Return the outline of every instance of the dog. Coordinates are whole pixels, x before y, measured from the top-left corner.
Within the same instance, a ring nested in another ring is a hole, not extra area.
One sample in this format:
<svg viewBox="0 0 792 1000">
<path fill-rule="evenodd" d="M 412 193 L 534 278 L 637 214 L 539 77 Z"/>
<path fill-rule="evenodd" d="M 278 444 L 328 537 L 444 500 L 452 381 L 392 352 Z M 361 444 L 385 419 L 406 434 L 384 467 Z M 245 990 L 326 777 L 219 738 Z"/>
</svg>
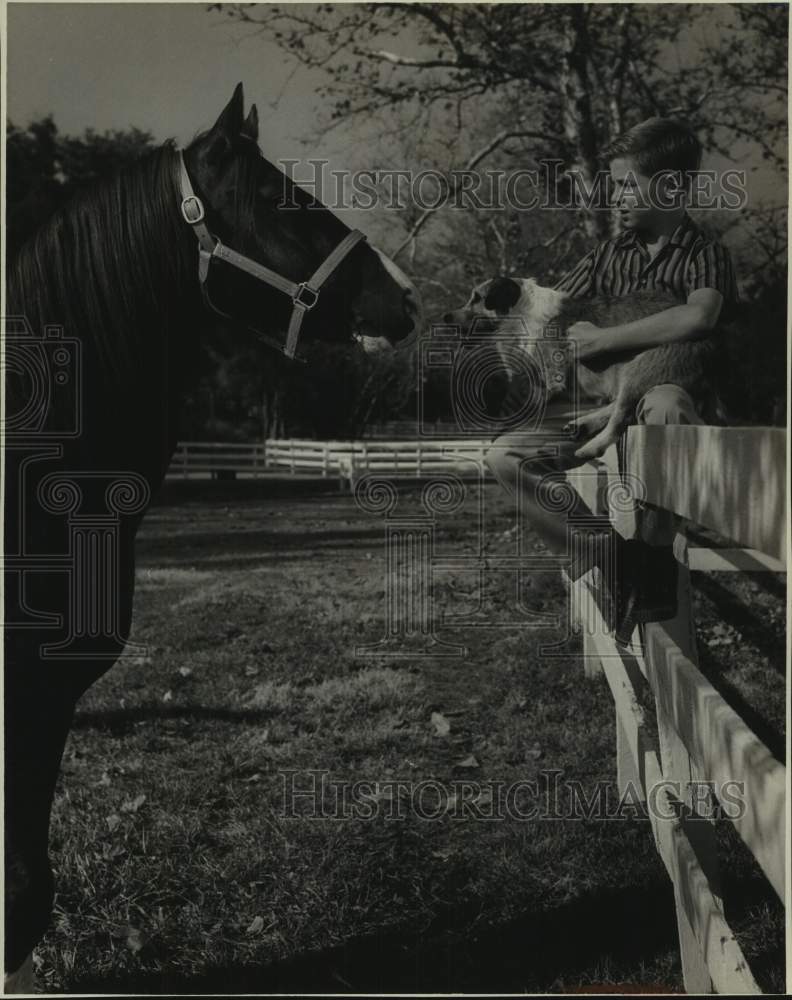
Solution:
<svg viewBox="0 0 792 1000">
<path fill-rule="evenodd" d="M 558 352 L 558 340 L 547 336 L 551 328 L 564 339 L 573 323 L 584 320 L 603 327 L 621 325 L 681 304 L 670 292 L 639 291 L 622 298 L 598 297 L 578 300 L 567 293 L 541 286 L 532 278 L 495 277 L 476 286 L 464 306 L 443 316 L 444 323 L 458 325 L 465 331 L 474 324 L 478 333 L 498 333 L 496 344 L 504 367 L 511 378 L 517 373 L 519 355 L 530 357 L 544 374 L 544 389 L 554 396 L 563 391 L 566 380 L 558 370 L 567 367 L 567 352 Z M 625 431 L 642 396 L 656 385 L 672 382 L 696 397 L 710 401 L 719 416 L 721 412 L 715 391 L 716 338 L 710 336 L 696 340 L 680 341 L 645 349 L 603 354 L 576 362 L 573 373 L 582 396 L 606 403 L 566 425 L 564 429 L 588 440 L 574 454 L 583 460 L 601 456 Z M 502 333 L 505 318 L 519 321 L 517 330 L 511 324 L 511 335 Z"/>
</svg>

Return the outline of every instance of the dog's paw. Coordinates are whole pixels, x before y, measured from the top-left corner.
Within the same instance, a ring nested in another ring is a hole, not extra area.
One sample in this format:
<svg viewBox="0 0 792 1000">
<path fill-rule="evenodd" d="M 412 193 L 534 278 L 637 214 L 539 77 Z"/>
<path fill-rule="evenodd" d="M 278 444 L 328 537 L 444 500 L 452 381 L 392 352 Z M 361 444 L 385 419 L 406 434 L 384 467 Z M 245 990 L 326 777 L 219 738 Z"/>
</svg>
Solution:
<svg viewBox="0 0 792 1000">
<path fill-rule="evenodd" d="M 583 428 L 581 423 L 577 420 L 573 420 L 562 426 L 562 432 L 575 439 L 583 436 Z"/>
<path fill-rule="evenodd" d="M 586 460 L 589 460 L 600 457 L 606 449 L 595 446 L 590 442 L 588 442 L 574 452 L 575 457 Z"/>
<path fill-rule="evenodd" d="M 562 429 L 564 433 L 569 434 L 572 438 L 576 439 L 580 438 L 587 439 L 592 437 L 603 429 L 608 421 L 608 413 L 589 413 L 573 419 L 567 422 Z"/>
<path fill-rule="evenodd" d="M 588 460 L 602 457 L 609 447 L 614 444 L 616 439 L 604 434 L 598 434 L 575 451 L 575 457 Z"/>
</svg>

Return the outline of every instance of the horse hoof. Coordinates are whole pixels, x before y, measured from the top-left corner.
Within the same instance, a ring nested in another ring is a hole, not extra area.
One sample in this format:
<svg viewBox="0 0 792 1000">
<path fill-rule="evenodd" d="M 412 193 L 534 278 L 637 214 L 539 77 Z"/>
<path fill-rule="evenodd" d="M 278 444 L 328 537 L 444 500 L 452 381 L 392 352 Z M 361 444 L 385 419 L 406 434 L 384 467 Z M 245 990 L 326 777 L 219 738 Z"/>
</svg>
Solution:
<svg viewBox="0 0 792 1000">
<path fill-rule="evenodd" d="M 20 967 L 14 973 L 6 973 L 4 979 L 4 994 L 33 994 L 35 991 L 35 981 L 32 952 L 30 953 Z"/>
</svg>

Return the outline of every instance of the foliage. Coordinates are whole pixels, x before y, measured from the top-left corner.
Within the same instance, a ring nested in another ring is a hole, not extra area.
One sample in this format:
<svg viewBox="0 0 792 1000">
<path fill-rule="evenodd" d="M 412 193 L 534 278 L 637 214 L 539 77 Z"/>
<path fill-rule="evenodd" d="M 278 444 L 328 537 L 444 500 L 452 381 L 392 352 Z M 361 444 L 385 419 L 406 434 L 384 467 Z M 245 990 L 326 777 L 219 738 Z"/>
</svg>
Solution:
<svg viewBox="0 0 792 1000">
<path fill-rule="evenodd" d="M 89 128 L 82 137 L 60 136 L 52 115 L 32 122 L 24 130 L 9 122 L 7 128 L 7 184 L 6 191 L 8 256 L 13 256 L 25 240 L 58 208 L 65 204 L 79 188 L 128 164 L 152 147 L 152 134 L 135 128 L 98 133 Z"/>
</svg>

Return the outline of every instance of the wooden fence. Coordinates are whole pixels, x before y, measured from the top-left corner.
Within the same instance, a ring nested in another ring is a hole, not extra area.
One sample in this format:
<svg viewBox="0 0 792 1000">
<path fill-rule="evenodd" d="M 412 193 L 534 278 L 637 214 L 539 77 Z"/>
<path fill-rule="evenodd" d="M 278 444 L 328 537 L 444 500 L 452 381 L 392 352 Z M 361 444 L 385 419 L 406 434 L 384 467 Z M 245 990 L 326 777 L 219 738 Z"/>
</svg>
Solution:
<svg viewBox="0 0 792 1000">
<path fill-rule="evenodd" d="M 689 993 L 761 993 L 725 917 L 713 826 L 696 791 L 709 782 L 716 792 L 727 783 L 737 783 L 742 811 L 730 818 L 782 902 L 786 902 L 786 770 L 699 671 L 691 609 L 689 568 L 782 570 L 786 562 L 786 436 L 783 430 L 759 428 L 740 429 L 680 426 L 631 428 L 627 433 L 625 479 L 619 477 L 615 448 L 602 460 L 569 473 L 568 478 L 596 512 L 604 511 L 604 499 L 620 483 L 637 484 L 646 501 L 725 535 L 747 548 L 699 550 L 697 561 L 690 560 L 685 536 L 678 533 L 674 549 L 678 562 L 678 617 L 637 628 L 628 653 L 619 649 L 606 631 L 593 596 L 598 581 L 591 572 L 573 587 L 572 616 L 583 633 L 586 672 L 590 677 L 603 672 L 615 700 L 617 781 L 622 793 L 632 786 L 647 805 L 657 849 L 673 883 L 685 988 Z M 645 712 L 637 696 L 642 674 L 653 693 L 658 726 L 656 742 L 649 734 Z M 619 527 L 626 533 L 631 518 L 627 514 Z"/>
<path fill-rule="evenodd" d="M 353 486 L 357 476 L 365 472 L 380 472 L 389 476 L 422 477 L 438 472 L 454 471 L 460 474 L 478 475 L 489 442 L 485 440 L 421 440 L 322 441 L 303 439 L 270 439 L 252 443 L 186 442 L 178 444 L 167 475 L 188 479 L 192 476 L 209 474 L 259 477 L 277 472 L 287 472 L 294 475 L 311 473 L 323 476 L 337 476 Z"/>
</svg>

